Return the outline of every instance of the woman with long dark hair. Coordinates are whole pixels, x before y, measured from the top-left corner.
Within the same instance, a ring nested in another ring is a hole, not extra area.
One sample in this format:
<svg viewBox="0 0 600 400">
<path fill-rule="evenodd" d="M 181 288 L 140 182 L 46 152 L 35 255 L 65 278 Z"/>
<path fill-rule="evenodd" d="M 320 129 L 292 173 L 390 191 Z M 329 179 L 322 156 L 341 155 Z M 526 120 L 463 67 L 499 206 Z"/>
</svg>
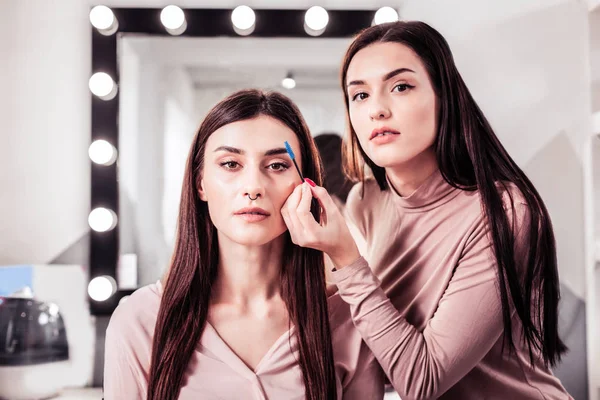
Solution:
<svg viewBox="0 0 600 400">
<path fill-rule="evenodd" d="M 345 222 L 323 188 L 304 184 L 293 192 L 282 212 L 295 244 L 326 251 L 336 268 L 331 275 L 343 299 L 351 306 L 353 320 L 402 399 L 560 399 L 571 398 L 550 370 L 566 350 L 557 330 L 557 307 L 560 298 L 555 241 L 548 211 L 532 183 L 506 152 L 459 74 L 447 42 L 436 30 L 423 22 L 397 22 L 370 27 L 359 34 L 348 49 L 340 72 L 349 124 L 349 133 L 346 150 L 346 168 L 351 178 L 360 182 L 350 191 L 346 207 L 347 220 L 360 232 L 366 249 L 362 258 Z M 313 195 L 322 203 L 324 222 L 319 223 L 305 211 Z"/>
<path fill-rule="evenodd" d="M 107 330 L 104 378 L 105 399 L 141 399 L 154 400 L 199 399 L 382 399 L 384 374 L 352 323 L 349 308 L 337 294 L 327 296 L 322 252 L 297 246 L 292 243 L 280 213 L 281 207 L 300 180 L 284 146 L 285 140 L 291 145 L 303 174 L 321 184 L 321 165 L 315 146 L 299 110 L 288 98 L 278 93 L 247 90 L 235 93 L 215 106 L 204 119 L 192 143 L 183 183 L 175 249 L 167 275 L 158 283 L 141 288 L 115 310 Z"/>
</svg>

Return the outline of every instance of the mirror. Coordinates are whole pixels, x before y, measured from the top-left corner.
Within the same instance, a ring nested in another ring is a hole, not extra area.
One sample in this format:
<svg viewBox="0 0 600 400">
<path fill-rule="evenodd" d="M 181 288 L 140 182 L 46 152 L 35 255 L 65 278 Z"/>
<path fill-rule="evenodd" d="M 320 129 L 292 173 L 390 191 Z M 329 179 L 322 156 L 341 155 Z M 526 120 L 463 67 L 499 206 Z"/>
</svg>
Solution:
<svg viewBox="0 0 600 400">
<path fill-rule="evenodd" d="M 121 289 L 133 289 L 157 281 L 167 268 L 173 249 L 181 188 L 187 154 L 196 130 L 209 109 L 228 94 L 243 88 L 257 88 L 280 91 L 297 103 L 314 137 L 323 133 L 343 134 L 346 126 L 342 92 L 339 83 L 339 68 L 350 38 L 252 38 L 218 37 L 210 38 L 123 34 L 118 39 L 117 48 L 119 72 L 119 152 L 118 175 L 119 209 L 119 260 L 117 270 L 117 280 Z M 282 80 L 287 77 L 294 78 L 295 87 L 287 89 L 282 86 Z"/>
</svg>

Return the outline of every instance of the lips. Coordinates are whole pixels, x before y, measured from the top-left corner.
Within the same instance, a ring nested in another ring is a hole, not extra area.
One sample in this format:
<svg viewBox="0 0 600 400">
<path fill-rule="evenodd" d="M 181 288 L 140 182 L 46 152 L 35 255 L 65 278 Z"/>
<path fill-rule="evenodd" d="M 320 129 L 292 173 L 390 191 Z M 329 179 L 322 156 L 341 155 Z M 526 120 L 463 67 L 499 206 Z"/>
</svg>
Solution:
<svg viewBox="0 0 600 400">
<path fill-rule="evenodd" d="M 256 207 L 253 207 L 249 208 L 244 208 L 239 210 L 235 212 L 235 215 L 258 215 L 267 216 L 271 215 L 266 210 Z"/>
<path fill-rule="evenodd" d="M 397 135 L 401 134 L 397 131 L 388 127 L 383 127 L 373 130 L 369 138 L 369 140 L 371 140 L 377 137 L 379 137 L 389 135 Z"/>
</svg>

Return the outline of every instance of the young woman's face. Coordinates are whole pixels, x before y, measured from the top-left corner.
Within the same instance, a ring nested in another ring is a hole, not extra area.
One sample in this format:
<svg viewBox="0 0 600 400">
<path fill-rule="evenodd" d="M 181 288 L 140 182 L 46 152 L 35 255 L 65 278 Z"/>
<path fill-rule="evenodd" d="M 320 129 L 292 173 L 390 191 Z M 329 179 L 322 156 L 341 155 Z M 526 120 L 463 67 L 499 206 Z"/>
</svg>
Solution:
<svg viewBox="0 0 600 400">
<path fill-rule="evenodd" d="M 420 58 L 408 47 L 400 43 L 388 42 L 372 44 L 358 51 L 350 62 L 346 78 L 346 90 L 348 95 L 350 120 L 362 148 L 369 158 L 377 165 L 383 168 L 401 166 L 408 162 L 412 163 L 427 152 L 433 152 L 433 145 L 437 130 L 437 100 L 427 72 Z"/>
<path fill-rule="evenodd" d="M 281 122 L 268 116 L 260 116 L 253 119 L 235 122 L 224 126 L 215 131 L 207 140 L 204 157 L 204 164 L 199 192 L 200 198 L 208 203 L 210 217 L 219 232 L 219 238 L 226 238 L 236 243 L 251 246 L 263 245 L 275 239 L 287 230 L 280 211 L 286 200 L 296 186 L 301 183 L 299 176 L 285 149 L 284 142 L 288 141 L 296 155 L 300 154 L 299 142 L 295 133 Z M 301 161 L 298 156 L 296 161 L 301 169 Z"/>
</svg>

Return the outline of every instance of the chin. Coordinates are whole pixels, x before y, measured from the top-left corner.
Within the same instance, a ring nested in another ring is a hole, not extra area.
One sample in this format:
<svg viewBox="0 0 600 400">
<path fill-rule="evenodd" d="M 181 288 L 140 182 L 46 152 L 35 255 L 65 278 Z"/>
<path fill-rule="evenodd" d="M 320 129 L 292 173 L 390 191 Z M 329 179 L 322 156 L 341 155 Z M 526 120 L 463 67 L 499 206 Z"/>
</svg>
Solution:
<svg viewBox="0 0 600 400">
<path fill-rule="evenodd" d="M 282 233 L 275 232 L 271 229 L 249 229 L 241 230 L 241 229 L 229 235 L 230 240 L 240 245 L 252 247 L 261 246 L 268 244 L 278 238 Z"/>
<path fill-rule="evenodd" d="M 375 149 L 369 156 L 372 161 L 378 166 L 384 168 L 390 168 L 399 167 L 415 161 L 419 156 L 422 153 L 418 151 L 408 151 L 402 146 L 389 146 L 385 148 Z"/>
<path fill-rule="evenodd" d="M 248 240 L 242 240 L 238 241 L 238 244 L 249 247 L 258 247 L 266 245 L 270 243 L 271 243 L 274 238 L 264 238 L 266 239 L 258 238 L 248 238 Z"/>
<path fill-rule="evenodd" d="M 402 165 L 411 160 L 412 157 L 404 155 L 398 152 L 390 154 L 378 154 L 374 155 L 371 159 L 377 166 L 384 168 L 391 168 L 396 167 Z"/>
</svg>

